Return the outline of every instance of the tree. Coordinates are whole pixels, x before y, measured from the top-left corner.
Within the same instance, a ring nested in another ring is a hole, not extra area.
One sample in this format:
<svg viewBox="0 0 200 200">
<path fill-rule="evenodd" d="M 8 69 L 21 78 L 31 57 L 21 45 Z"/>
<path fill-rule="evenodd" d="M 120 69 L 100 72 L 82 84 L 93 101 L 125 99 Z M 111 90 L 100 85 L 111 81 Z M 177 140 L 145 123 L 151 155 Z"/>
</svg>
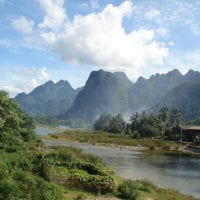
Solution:
<svg viewBox="0 0 200 200">
<path fill-rule="evenodd" d="M 173 126 L 174 127 L 180 125 L 181 125 L 182 116 L 181 111 L 176 108 L 173 108 L 171 111 L 170 115 L 170 119 L 169 117 L 171 123 Z"/>
<path fill-rule="evenodd" d="M 22 111 L 20 109 L 17 103 L 10 99 L 9 98 L 7 93 L 3 91 L 0 91 L 0 150 L 1 148 L 9 150 L 13 149 L 13 150 L 22 145 L 23 142 L 31 141 L 34 137 L 34 135 L 31 129 L 32 129 L 33 125 L 30 117 L 29 117 Z"/>
<path fill-rule="evenodd" d="M 166 122 L 167 123 L 169 119 L 169 115 L 170 113 L 168 109 L 169 108 L 163 107 L 159 110 L 159 118 L 162 123 L 166 126 Z"/>
<path fill-rule="evenodd" d="M 112 118 L 111 115 L 104 112 L 104 113 L 101 114 L 99 119 L 95 122 L 94 127 L 95 130 L 109 131 L 111 118 Z"/>
<path fill-rule="evenodd" d="M 111 118 L 110 124 L 109 131 L 113 133 L 123 133 L 125 128 L 125 123 L 121 115 L 122 114 L 117 114 L 117 115 Z"/>
<path fill-rule="evenodd" d="M 133 113 L 133 117 L 132 115 L 130 119 L 130 124 L 131 130 L 132 132 L 138 130 L 138 128 L 141 124 L 141 119 L 137 111 L 134 115 Z"/>
</svg>

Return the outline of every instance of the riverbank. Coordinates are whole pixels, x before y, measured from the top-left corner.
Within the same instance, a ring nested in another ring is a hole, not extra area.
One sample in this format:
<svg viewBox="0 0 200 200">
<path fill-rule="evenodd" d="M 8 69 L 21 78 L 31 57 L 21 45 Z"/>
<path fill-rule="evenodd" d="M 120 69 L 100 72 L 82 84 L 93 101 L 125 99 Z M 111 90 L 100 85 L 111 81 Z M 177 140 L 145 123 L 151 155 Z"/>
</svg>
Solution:
<svg viewBox="0 0 200 200">
<path fill-rule="evenodd" d="M 149 181 L 145 180 L 133 180 L 129 183 L 125 182 L 127 190 L 135 191 L 138 196 L 134 199 L 141 200 L 145 200 L 149 199 L 153 200 L 157 199 L 168 200 L 174 199 L 175 200 L 194 200 L 195 198 L 191 196 L 184 195 L 174 190 L 168 189 L 162 189 L 156 186 Z M 109 193 L 105 195 L 101 195 L 93 193 L 87 193 L 87 186 L 84 191 L 77 188 L 71 191 L 71 188 L 67 188 L 66 195 L 67 199 L 78 199 L 78 197 L 81 199 L 93 200 L 98 199 L 112 200 L 117 199 L 121 199 L 119 192 L 119 187 L 124 181 L 124 179 L 119 178 L 109 170 L 105 170 L 107 175 L 113 177 L 116 189 Z M 44 142 L 54 148 L 56 146 L 62 145 L 66 148 L 70 146 L 77 147 L 83 147 L 84 151 L 82 152 L 86 153 L 84 157 L 80 154 L 73 158 L 73 162 L 78 158 L 82 157 L 85 159 L 84 164 L 87 159 L 87 153 L 85 151 L 89 151 L 89 149 L 94 149 L 90 151 L 94 153 L 96 151 L 98 155 L 101 151 L 105 155 L 104 151 L 108 153 L 109 160 L 113 154 L 108 150 L 112 148 L 102 147 L 95 148 L 97 147 L 93 145 L 86 145 L 82 146 L 83 144 L 76 142 L 65 142 L 53 140 L 45 141 Z M 55 180 L 58 182 L 62 182 L 63 178 L 67 180 L 73 170 L 69 170 L 58 168 L 58 170 L 54 170 L 50 176 L 51 180 Z M 76 170 L 76 174 L 75 179 L 68 179 L 76 182 L 77 175 L 79 180 L 87 180 L 89 175 L 85 175 L 84 171 Z M 126 150 L 121 150 L 114 148 L 111 149 L 116 149 L 113 153 L 120 153 L 126 157 L 124 154 Z M 97 168 L 101 170 L 106 168 L 103 167 Z M 81 167 L 81 170 L 86 169 L 86 168 Z M 84 181 L 83 184 L 87 184 L 88 183 Z M 67 149 L 64 150 L 66 151 L 62 151 L 63 153 L 67 151 Z M 90 166 L 93 165 L 91 162 Z M 77 166 L 82 166 L 81 164 Z M 61 177 L 58 179 L 59 175 Z M 93 166 L 97 166 L 96 164 Z M 51 177 L 57 177 L 56 178 Z"/>
<path fill-rule="evenodd" d="M 169 141 L 164 141 L 153 139 L 148 138 L 142 139 L 134 139 L 129 136 L 130 135 L 115 134 L 105 133 L 107 132 L 92 131 L 68 130 L 61 133 L 52 134 L 54 133 L 52 133 L 42 137 L 42 138 L 49 139 L 57 139 L 63 141 L 73 141 L 84 142 L 96 145 L 104 146 L 108 146 L 120 148 L 124 148 L 132 150 L 142 150 L 142 151 L 146 150 L 167 151 L 172 151 L 179 152 L 190 153 L 189 151 L 185 150 L 185 145 L 180 144 L 179 142 Z"/>
</svg>

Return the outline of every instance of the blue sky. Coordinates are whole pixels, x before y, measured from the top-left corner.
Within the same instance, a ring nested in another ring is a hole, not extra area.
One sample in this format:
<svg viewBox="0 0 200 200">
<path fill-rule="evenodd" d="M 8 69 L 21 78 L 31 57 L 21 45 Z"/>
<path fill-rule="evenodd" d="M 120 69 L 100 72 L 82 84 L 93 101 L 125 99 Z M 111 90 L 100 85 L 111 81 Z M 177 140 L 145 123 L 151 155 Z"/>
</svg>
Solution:
<svg viewBox="0 0 200 200">
<path fill-rule="evenodd" d="M 124 71 L 130 79 L 134 81 L 140 76 L 147 78 L 151 75 L 157 73 L 165 73 L 175 68 L 179 69 L 182 73 L 186 73 L 189 69 L 200 70 L 200 0 L 194 0 L 109 0 L 10 0 L 0 0 L 0 71 L 1 75 L 0 84 L 0 88 L 8 91 L 12 97 L 20 92 L 29 92 L 35 87 L 49 80 L 57 81 L 61 79 L 68 80 L 74 88 L 84 85 L 89 75 L 92 70 L 102 69 L 113 72 L 116 71 Z"/>
</svg>

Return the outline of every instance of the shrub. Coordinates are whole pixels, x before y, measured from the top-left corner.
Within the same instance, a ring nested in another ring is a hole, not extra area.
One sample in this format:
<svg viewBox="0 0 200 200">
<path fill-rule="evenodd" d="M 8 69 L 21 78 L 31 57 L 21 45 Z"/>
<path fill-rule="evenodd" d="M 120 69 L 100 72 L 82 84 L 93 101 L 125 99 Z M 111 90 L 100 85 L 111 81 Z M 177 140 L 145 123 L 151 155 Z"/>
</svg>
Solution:
<svg viewBox="0 0 200 200">
<path fill-rule="evenodd" d="M 4 178 L 9 176 L 9 170 L 7 165 L 4 161 L 0 161 L 0 180 Z"/>
<path fill-rule="evenodd" d="M 16 182 L 9 178 L 3 178 L 5 179 L 0 180 L 0 199 L 2 200 L 6 199 L 4 200 L 13 200 L 11 199 L 16 200 L 21 198 L 18 198 L 21 192 L 20 191 L 18 188 L 18 184 L 17 186 Z"/>
<path fill-rule="evenodd" d="M 151 190 L 155 190 L 156 186 L 150 181 L 145 179 L 143 180 L 141 180 L 137 182 L 141 184 L 141 185 L 139 189 L 143 191 L 150 192 Z"/>
<path fill-rule="evenodd" d="M 140 134 L 136 131 L 135 131 L 131 134 L 131 138 L 136 139 L 140 138 Z"/>
<path fill-rule="evenodd" d="M 125 180 L 119 187 L 120 197 L 128 200 L 137 200 L 139 195 L 138 188 L 139 188 L 139 184 L 137 182 L 130 180 Z"/>
<path fill-rule="evenodd" d="M 92 192 L 96 193 L 100 193 L 104 194 L 105 193 L 112 192 L 115 188 L 115 182 L 113 178 L 111 176 L 107 175 L 91 175 L 86 172 L 86 171 L 75 169 L 77 170 L 71 170 L 71 175 L 67 181 L 70 186 L 86 190 Z"/>
</svg>

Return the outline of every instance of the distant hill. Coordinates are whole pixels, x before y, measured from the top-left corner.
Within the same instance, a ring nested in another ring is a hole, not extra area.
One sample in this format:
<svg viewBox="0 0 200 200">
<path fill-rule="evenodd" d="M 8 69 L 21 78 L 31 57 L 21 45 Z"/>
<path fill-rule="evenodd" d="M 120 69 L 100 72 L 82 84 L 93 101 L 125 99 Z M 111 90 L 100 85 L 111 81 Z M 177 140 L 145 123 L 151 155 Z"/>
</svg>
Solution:
<svg viewBox="0 0 200 200">
<path fill-rule="evenodd" d="M 170 109 L 175 107 L 182 111 L 182 116 L 184 121 L 188 121 L 189 120 L 194 119 L 200 116 L 200 82 L 198 83 L 193 83 L 189 82 L 191 83 L 185 83 L 181 85 L 176 87 L 166 94 L 166 96 L 152 109 L 157 111 L 162 107 L 166 107 Z"/>
<path fill-rule="evenodd" d="M 49 81 L 44 84 L 39 86 L 36 88 L 30 93 L 29 94 L 21 93 L 16 96 L 15 99 L 20 105 L 21 109 L 33 116 L 39 113 L 42 114 L 50 116 L 56 116 L 64 111 L 68 110 L 72 105 L 77 94 L 81 89 L 77 89 L 77 90 L 73 89 L 70 84 L 66 81 L 61 80 L 60 82 L 54 83 L 53 81 Z"/>
<path fill-rule="evenodd" d="M 160 74 L 152 75 L 149 79 L 145 79 L 142 77 L 139 78 L 133 86 L 129 95 L 131 105 L 130 106 L 130 110 L 133 112 L 140 112 L 144 110 L 147 110 L 160 102 L 162 102 L 164 98 L 168 93 L 169 92 L 178 86 L 179 86 L 185 83 L 200 83 L 200 72 L 191 70 L 189 70 L 187 74 L 183 75 L 177 70 L 176 69 L 171 71 L 166 74 Z"/>
<path fill-rule="evenodd" d="M 117 72 L 113 73 L 100 70 L 91 72 L 84 88 L 74 90 L 67 81 L 60 81 L 55 84 L 51 81 L 48 82 L 36 88 L 30 93 L 26 95 L 24 93 L 17 95 L 16 99 L 20 104 L 21 108 L 28 113 L 35 116 L 38 113 L 42 113 L 46 115 L 57 117 L 61 119 L 79 119 L 94 122 L 104 111 L 113 115 L 120 113 L 127 119 L 135 112 L 141 112 L 144 110 L 151 110 L 153 112 L 163 105 L 167 105 L 170 107 L 175 107 L 179 105 L 186 120 L 194 119 L 192 117 L 198 115 L 200 108 L 195 108 L 198 97 L 190 94 L 188 88 L 190 84 L 191 91 L 198 90 L 196 84 L 200 84 L 200 72 L 191 70 L 189 70 L 187 74 L 183 75 L 176 69 L 164 74 L 159 74 L 153 75 L 148 79 L 141 77 L 134 83 L 131 82 L 123 72 Z M 183 106 L 186 101 L 188 108 Z M 179 88 L 182 93 L 178 96 Z M 192 109 L 196 109 L 196 111 L 190 110 Z"/>
<path fill-rule="evenodd" d="M 152 75 L 149 79 L 145 79 L 142 77 L 138 78 L 138 79 L 131 89 L 129 95 L 130 103 L 130 110 L 133 112 L 140 112 L 144 110 L 146 110 L 160 101 L 170 90 L 184 82 L 184 78 L 179 71 L 175 69 L 175 70 L 171 71 L 166 74 L 160 74 Z"/>
<path fill-rule="evenodd" d="M 93 71 L 90 75 L 83 90 L 78 94 L 75 101 L 73 105 L 61 118 L 72 118 L 76 119 L 78 118 L 93 121 L 97 119 L 101 113 L 105 112 L 113 114 L 121 113 L 125 115 L 129 112 L 129 100 L 128 96 L 129 90 L 133 84 L 127 77 L 124 73 L 118 72 L 114 73 L 108 72 L 101 70 L 97 71 Z"/>
<path fill-rule="evenodd" d="M 197 71 L 190 70 L 186 75 L 182 75 L 177 69 L 171 71 L 166 74 L 160 74 L 152 75 L 149 79 L 145 79 L 141 77 L 133 84 L 126 76 L 124 73 L 114 73 L 106 72 L 102 70 L 91 73 L 89 77 L 85 87 L 77 96 L 73 106 L 61 117 L 66 118 L 77 118 L 86 119 L 92 121 L 98 118 L 101 113 L 105 112 L 113 114 L 121 113 L 128 119 L 130 115 L 136 112 L 140 112 L 144 110 L 148 110 L 152 107 L 160 102 L 162 102 L 164 97 L 171 91 L 175 88 L 185 83 L 200 83 L 200 73 Z M 191 116 L 190 115 L 186 113 L 187 116 Z M 174 102 L 174 106 L 177 104 Z"/>
</svg>

